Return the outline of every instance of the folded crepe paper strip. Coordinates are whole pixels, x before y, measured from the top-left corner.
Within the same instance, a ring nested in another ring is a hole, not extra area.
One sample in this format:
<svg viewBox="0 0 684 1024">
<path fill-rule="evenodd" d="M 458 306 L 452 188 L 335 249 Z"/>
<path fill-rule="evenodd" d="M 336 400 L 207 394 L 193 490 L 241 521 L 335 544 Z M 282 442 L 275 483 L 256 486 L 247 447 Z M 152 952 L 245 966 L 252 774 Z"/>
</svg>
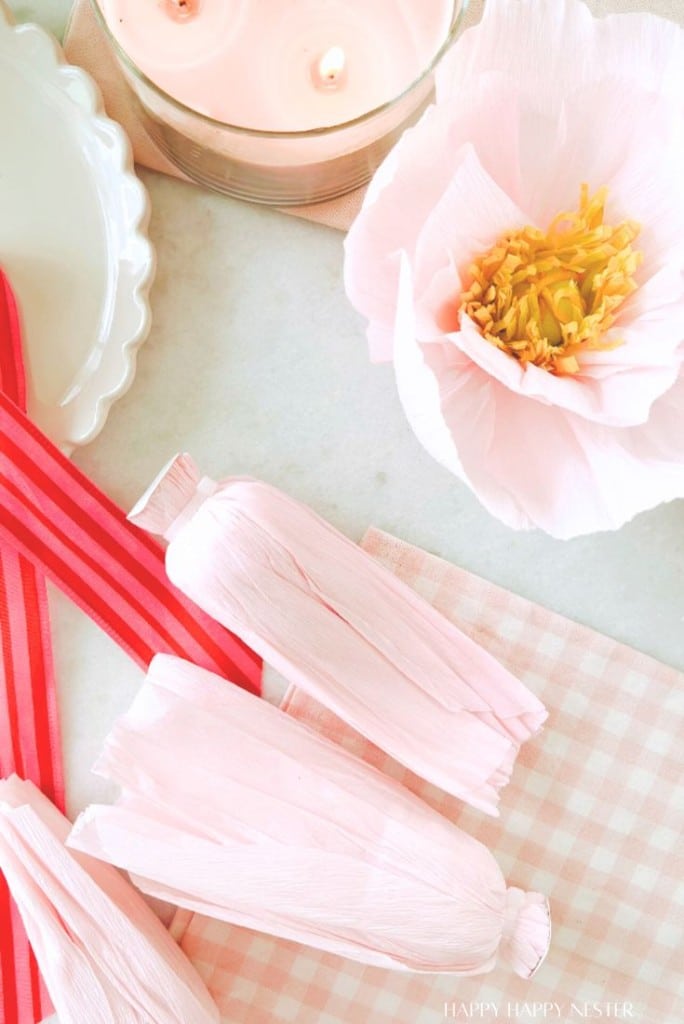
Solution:
<svg viewBox="0 0 684 1024">
<path fill-rule="evenodd" d="M 211 916 L 384 968 L 469 975 L 491 971 L 500 955 L 524 978 L 532 975 L 546 954 L 550 936 L 549 908 L 543 896 L 507 886 L 491 853 L 397 782 L 273 706 L 178 658 L 157 656 L 129 712 L 117 722 L 94 769 L 122 787 L 115 806 L 92 806 L 77 820 L 68 845 L 127 869 L 143 891 Z"/>
<path fill-rule="evenodd" d="M 18 905 L 61 1024 L 218 1024 L 219 1012 L 198 974 L 144 900 L 114 868 L 64 847 L 71 826 L 65 817 L 31 784 L 13 777 L 0 783 L 0 864 Z"/>
<path fill-rule="evenodd" d="M 498 789 L 507 782 L 520 744 L 539 728 L 547 715 L 541 703 L 488 653 L 464 635 L 419 596 L 312 511 L 275 488 L 255 480 L 236 478 L 217 483 L 200 476 L 190 456 L 176 456 L 131 513 L 130 520 L 171 540 L 165 558 L 169 577 L 181 590 L 263 656 L 266 661 L 413 772 L 488 813 L 497 815 Z"/>
<path fill-rule="evenodd" d="M 123 512 L 58 450 L 6 396 L 0 395 L 0 540 L 22 553 L 99 625 L 144 668 L 158 652 L 176 653 L 216 672 L 242 686 L 260 693 L 261 659 L 172 586 L 165 575 L 163 549 L 128 523 Z"/>
<path fill-rule="evenodd" d="M 0 779 L 15 772 L 33 782 L 62 810 L 64 805 L 64 786 L 46 583 L 40 571 L 10 544 L 2 542 L 0 546 Z M 5 879 L 0 872 L 0 1019 L 8 1024 L 33 1024 L 50 1014 L 51 1006 L 17 909 L 12 902 Z M 22 347 L 20 316 L 9 281 L 0 268 L 0 389 L 19 409 L 26 409 L 26 391 Z"/>
</svg>

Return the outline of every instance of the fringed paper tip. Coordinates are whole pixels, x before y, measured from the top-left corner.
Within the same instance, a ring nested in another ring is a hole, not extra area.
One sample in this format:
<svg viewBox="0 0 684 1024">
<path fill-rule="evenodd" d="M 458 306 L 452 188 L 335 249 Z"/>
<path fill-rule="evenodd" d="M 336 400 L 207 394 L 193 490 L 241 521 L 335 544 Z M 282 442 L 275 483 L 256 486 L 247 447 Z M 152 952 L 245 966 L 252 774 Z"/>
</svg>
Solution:
<svg viewBox="0 0 684 1024">
<path fill-rule="evenodd" d="M 197 465 L 188 453 L 174 455 L 154 480 L 130 512 L 127 519 L 145 531 L 164 537 L 169 541 L 175 535 L 182 524 L 190 517 L 196 506 L 196 498 L 202 500 L 212 491 L 213 487 L 199 489 L 202 482 Z"/>
<path fill-rule="evenodd" d="M 551 920 L 549 903 L 546 897 L 536 892 L 526 892 L 516 887 L 508 887 L 506 913 L 500 951 L 501 956 L 511 965 L 516 974 L 526 979 L 531 978 L 542 964 L 547 954 L 551 938 Z"/>
<path fill-rule="evenodd" d="M 33 784 L 14 777 L 0 782 L 0 868 L 21 916 L 47 988 L 62 1024 L 126 1021 L 135 1024 L 219 1024 L 219 1011 L 197 972 L 139 894 L 115 869 L 64 846 L 70 828 L 67 820 Z"/>
</svg>

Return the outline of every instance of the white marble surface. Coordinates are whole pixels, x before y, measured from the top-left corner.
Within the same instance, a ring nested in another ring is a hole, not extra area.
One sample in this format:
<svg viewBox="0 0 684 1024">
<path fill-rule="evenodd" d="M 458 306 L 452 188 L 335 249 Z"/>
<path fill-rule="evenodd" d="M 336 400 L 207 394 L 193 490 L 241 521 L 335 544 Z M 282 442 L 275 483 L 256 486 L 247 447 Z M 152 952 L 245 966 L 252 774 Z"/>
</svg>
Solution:
<svg viewBox="0 0 684 1024">
<path fill-rule="evenodd" d="M 191 451 L 208 474 L 249 473 L 273 482 L 311 505 L 356 539 L 372 522 L 498 583 L 684 669 L 684 505 L 681 501 L 643 515 L 619 532 L 563 543 L 538 534 L 515 534 L 488 516 L 468 490 L 430 460 L 412 436 L 400 409 L 390 368 L 369 365 L 361 323 L 346 301 L 342 284 L 342 236 L 334 231 L 146 173 L 153 209 L 151 233 L 158 255 L 158 273 L 152 296 L 154 327 L 140 354 L 138 373 L 131 391 L 115 406 L 100 438 L 75 455 L 75 461 L 122 506 L 129 507 L 168 457 L 181 448 Z M 59 594 L 51 595 L 70 810 L 73 814 L 104 791 L 88 770 L 114 717 L 126 708 L 140 681 L 140 672 L 105 636 Z M 60 31 L 70 0 L 14 1 L 10 6 Z"/>
<path fill-rule="evenodd" d="M 14 12 L 18 21 L 36 21 L 54 33 L 61 40 L 73 0 L 5 0 Z"/>
</svg>

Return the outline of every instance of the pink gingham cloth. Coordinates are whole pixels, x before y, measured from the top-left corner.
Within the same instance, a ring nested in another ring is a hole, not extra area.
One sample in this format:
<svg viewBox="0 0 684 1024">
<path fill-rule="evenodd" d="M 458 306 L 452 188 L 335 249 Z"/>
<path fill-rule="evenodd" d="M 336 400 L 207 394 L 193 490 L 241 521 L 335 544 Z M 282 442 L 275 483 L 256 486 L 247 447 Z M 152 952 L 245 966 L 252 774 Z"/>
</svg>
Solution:
<svg viewBox="0 0 684 1024">
<path fill-rule="evenodd" d="M 397 778 L 490 847 L 510 884 L 544 892 L 551 900 L 554 930 L 549 958 L 530 982 L 521 981 L 503 967 L 481 978 L 408 975 L 367 967 L 180 910 L 171 929 L 209 986 L 227 1024 L 425 1024 L 455 1019 L 580 1021 L 596 1011 L 585 1004 L 598 1003 L 606 1020 L 609 1004 L 618 1004 L 610 1016 L 643 1024 L 676 1024 L 684 1018 L 684 789 L 682 785 L 684 718 L 684 678 L 671 668 L 372 528 L 362 546 L 516 673 L 549 708 L 550 717 L 542 735 L 522 748 L 512 779 L 502 796 L 500 820 L 488 819 L 415 778 L 300 691 L 289 691 L 283 708 Z M 551 1004 L 532 1016 L 534 1004 Z"/>
</svg>

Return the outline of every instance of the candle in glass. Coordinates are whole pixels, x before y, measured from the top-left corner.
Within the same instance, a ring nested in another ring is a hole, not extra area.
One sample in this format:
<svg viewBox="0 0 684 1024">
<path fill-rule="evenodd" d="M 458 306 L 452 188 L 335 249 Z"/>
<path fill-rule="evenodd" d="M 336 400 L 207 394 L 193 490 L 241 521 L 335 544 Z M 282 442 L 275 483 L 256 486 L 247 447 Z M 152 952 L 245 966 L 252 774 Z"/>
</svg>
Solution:
<svg viewBox="0 0 684 1024">
<path fill-rule="evenodd" d="M 99 0 L 101 12 L 126 75 L 139 101 L 148 131 L 167 154 L 193 177 L 238 195 L 281 203 L 321 199 L 351 189 L 367 178 L 409 121 L 425 103 L 431 90 L 430 72 L 441 50 L 454 34 L 464 3 L 449 0 L 266 0 Z"/>
</svg>

